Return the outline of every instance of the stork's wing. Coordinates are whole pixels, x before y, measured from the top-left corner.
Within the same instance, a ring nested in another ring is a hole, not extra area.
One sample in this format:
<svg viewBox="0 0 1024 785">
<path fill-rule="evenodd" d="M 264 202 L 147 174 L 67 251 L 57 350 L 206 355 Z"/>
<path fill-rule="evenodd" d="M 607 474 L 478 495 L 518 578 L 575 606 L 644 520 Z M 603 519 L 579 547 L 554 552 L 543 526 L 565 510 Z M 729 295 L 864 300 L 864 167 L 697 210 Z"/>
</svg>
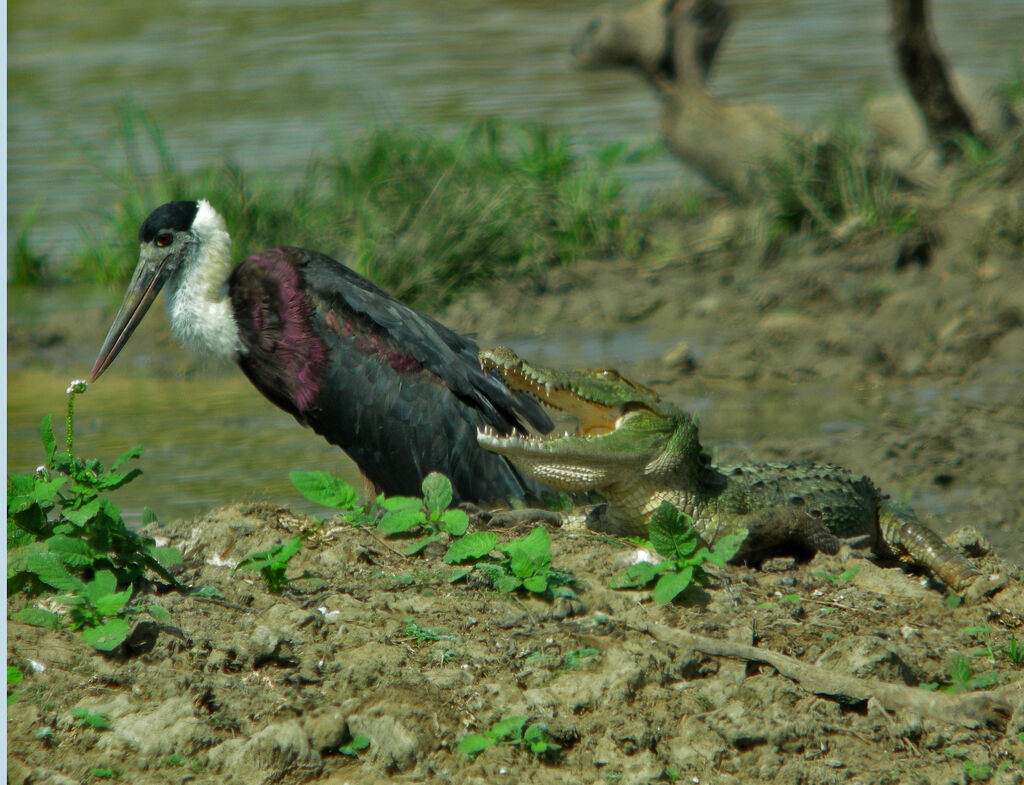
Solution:
<svg viewBox="0 0 1024 785">
<path fill-rule="evenodd" d="M 398 300 L 349 268 L 322 254 L 300 249 L 287 249 L 291 253 L 303 254 L 305 276 L 311 292 L 325 310 L 331 312 L 351 312 L 362 316 L 368 329 L 387 350 L 407 353 L 423 366 L 438 376 L 453 393 L 486 413 L 486 423 L 506 434 L 516 427 L 523 431 L 522 421 L 544 434 L 553 428 L 550 418 L 539 402 L 530 396 L 511 392 L 498 377 L 482 371 L 477 357 L 479 348 L 475 342 Z"/>
</svg>

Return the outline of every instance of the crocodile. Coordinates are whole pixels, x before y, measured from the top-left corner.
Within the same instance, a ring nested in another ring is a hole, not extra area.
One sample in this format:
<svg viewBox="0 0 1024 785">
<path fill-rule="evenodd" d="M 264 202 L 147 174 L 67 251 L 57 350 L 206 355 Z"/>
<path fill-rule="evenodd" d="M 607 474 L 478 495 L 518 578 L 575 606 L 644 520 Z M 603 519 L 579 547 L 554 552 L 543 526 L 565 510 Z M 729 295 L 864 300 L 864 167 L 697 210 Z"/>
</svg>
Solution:
<svg viewBox="0 0 1024 785">
<path fill-rule="evenodd" d="M 835 465 L 773 462 L 715 466 L 700 441 L 696 417 L 661 399 L 657 392 L 610 369 L 556 371 L 528 363 L 504 346 L 480 352 L 482 367 L 497 370 L 510 388 L 530 393 L 547 406 L 576 418 L 576 432 L 553 437 L 517 433 L 507 437 L 485 427 L 477 433 L 482 447 L 507 457 L 527 476 L 565 493 L 597 492 L 608 503 L 588 515 L 587 526 L 617 536 L 647 536 L 647 520 L 664 500 L 691 516 L 695 530 L 708 546 L 724 535 L 746 528 L 747 535 L 733 562 L 751 561 L 793 546 L 802 551 L 837 553 L 842 541 L 865 540 L 877 556 L 908 561 L 925 568 L 958 593 L 973 585 L 982 573 L 919 520 L 909 506 L 885 496 L 868 478 Z"/>
</svg>

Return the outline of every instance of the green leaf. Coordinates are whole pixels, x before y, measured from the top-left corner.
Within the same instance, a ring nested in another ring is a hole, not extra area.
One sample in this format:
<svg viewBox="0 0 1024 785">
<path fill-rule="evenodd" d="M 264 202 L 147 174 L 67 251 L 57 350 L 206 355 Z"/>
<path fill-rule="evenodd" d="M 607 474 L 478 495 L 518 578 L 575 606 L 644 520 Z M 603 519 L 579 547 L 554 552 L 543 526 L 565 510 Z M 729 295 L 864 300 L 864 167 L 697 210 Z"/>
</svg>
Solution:
<svg viewBox="0 0 1024 785">
<path fill-rule="evenodd" d="M 26 607 L 17 612 L 14 616 L 15 619 L 32 625 L 56 630 L 60 628 L 60 620 L 58 614 L 52 612 L 41 608 L 31 607 Z"/>
<path fill-rule="evenodd" d="M 95 573 L 93 580 L 86 584 L 85 596 L 95 604 L 99 599 L 112 594 L 116 591 L 117 581 L 113 573 L 109 570 L 100 570 Z"/>
<path fill-rule="evenodd" d="M 254 553 L 242 560 L 235 569 L 261 570 L 276 567 L 283 569 L 286 564 L 301 548 L 304 537 L 299 535 L 287 543 L 278 545 L 268 550 Z"/>
<path fill-rule="evenodd" d="M 303 496 L 316 503 L 325 506 L 346 510 L 357 506 L 359 499 L 357 491 L 350 485 L 326 472 L 292 472 L 288 475 L 290 480 Z"/>
<path fill-rule="evenodd" d="M 467 569 L 463 568 L 461 569 L 456 569 L 449 575 L 448 580 L 449 583 L 454 583 L 462 579 L 468 575 L 472 570 L 471 568 Z"/>
<path fill-rule="evenodd" d="M 78 526 L 85 526 L 98 516 L 108 503 L 102 497 L 94 497 L 87 503 L 76 509 L 65 509 L 63 514 L 65 518 Z"/>
<path fill-rule="evenodd" d="M 15 686 L 22 680 L 23 676 L 22 672 L 16 666 L 8 665 L 7 668 L 7 686 L 11 687 Z"/>
<path fill-rule="evenodd" d="M 118 647 L 127 637 L 129 633 L 129 625 L 125 619 L 115 617 L 94 628 L 82 629 L 81 636 L 85 642 L 102 651 L 110 651 Z"/>
<path fill-rule="evenodd" d="M 385 510 L 408 510 L 423 511 L 423 503 L 421 499 L 414 497 L 394 496 L 380 500 L 380 507 Z"/>
<path fill-rule="evenodd" d="M 357 756 L 359 752 L 368 748 L 370 744 L 370 739 L 365 735 L 355 735 L 348 744 L 339 748 L 340 753 L 350 756 Z"/>
<path fill-rule="evenodd" d="M 141 446 L 135 446 L 121 454 L 114 462 L 111 467 L 112 470 L 116 470 L 125 463 L 130 460 L 139 458 L 144 452 L 144 448 Z"/>
<path fill-rule="evenodd" d="M 517 738 L 521 737 L 522 730 L 528 718 L 523 715 L 514 715 L 509 717 L 501 719 L 492 726 L 489 733 L 493 735 L 496 739 Z"/>
<path fill-rule="evenodd" d="M 31 502 L 42 503 L 46 503 L 53 502 L 58 493 L 67 482 L 67 477 L 58 477 L 50 480 L 37 480 L 33 489 L 28 498 Z"/>
<path fill-rule="evenodd" d="M 433 542 L 437 541 L 441 538 L 442 534 L 436 534 L 424 537 L 415 541 L 406 548 L 404 552 L 407 555 L 414 555 L 418 553 Z"/>
<path fill-rule="evenodd" d="M 151 509 L 144 506 L 141 515 L 141 525 L 145 526 L 149 524 L 157 521 L 157 514 Z"/>
<path fill-rule="evenodd" d="M 432 513 L 439 513 L 447 509 L 451 504 L 453 496 L 451 482 L 442 473 L 432 472 L 423 479 L 422 486 L 424 506 Z"/>
<path fill-rule="evenodd" d="M 475 560 L 483 557 L 488 553 L 496 548 L 499 539 L 493 532 L 473 532 L 452 543 L 444 557 L 445 563 L 456 564 L 471 560 Z"/>
<path fill-rule="evenodd" d="M 146 549 L 148 554 L 158 561 L 161 565 L 168 566 L 182 563 L 183 557 L 179 549 L 173 546 L 151 546 Z"/>
<path fill-rule="evenodd" d="M 496 740 L 494 738 L 481 734 L 472 734 L 463 738 L 458 744 L 456 749 L 460 753 L 472 758 L 487 748 L 495 744 Z"/>
<path fill-rule="evenodd" d="M 169 611 L 161 605 L 153 604 L 148 604 L 142 607 L 146 611 L 157 621 L 163 623 L 170 621 L 171 615 Z"/>
<path fill-rule="evenodd" d="M 82 721 L 86 724 L 99 729 L 109 728 L 112 725 L 110 721 L 103 713 L 93 712 L 86 708 L 82 707 L 77 707 L 69 710 L 73 717 Z"/>
<path fill-rule="evenodd" d="M 113 471 L 100 473 L 93 484 L 94 488 L 99 491 L 105 491 L 114 490 L 124 486 L 132 481 L 142 474 L 142 470 L 138 468 L 134 468 L 126 472 L 122 473 Z"/>
<path fill-rule="evenodd" d="M 52 426 L 51 416 L 48 414 L 43 417 L 40 427 L 41 440 L 47 455 L 47 464 L 52 467 L 55 463 L 56 443 Z"/>
<path fill-rule="evenodd" d="M 692 553 L 696 549 L 697 537 L 692 525 L 692 518 L 684 512 L 676 508 L 668 502 L 662 502 L 653 515 L 648 526 L 650 540 L 658 553 L 667 558 L 678 560 Z"/>
<path fill-rule="evenodd" d="M 542 527 L 536 527 L 525 537 L 497 546 L 499 550 L 509 555 L 513 572 L 520 577 L 526 577 L 544 572 L 550 566 L 550 538 L 546 529 Z"/>
<path fill-rule="evenodd" d="M 10 499 L 17 496 L 24 496 L 31 493 L 39 479 L 33 475 L 15 474 L 8 474 L 8 503 L 10 503 Z"/>
<path fill-rule="evenodd" d="M 286 562 L 301 550 L 305 538 L 302 534 L 295 537 L 287 543 L 281 546 L 277 555 L 280 560 Z"/>
<path fill-rule="evenodd" d="M 460 509 L 449 509 L 444 512 L 441 517 L 442 529 L 454 537 L 460 537 L 466 532 L 469 522 L 469 518 L 466 512 Z"/>
<path fill-rule="evenodd" d="M 94 601 L 96 611 L 102 616 L 112 616 L 119 612 L 127 603 L 130 599 L 132 594 L 132 588 L 130 587 L 119 593 L 109 594 Z"/>
<path fill-rule="evenodd" d="M 522 584 L 522 580 L 514 575 L 503 574 L 499 576 L 494 577 L 495 588 L 502 593 L 509 593 L 518 589 Z"/>
<path fill-rule="evenodd" d="M 525 578 L 523 581 L 523 587 L 531 592 L 540 594 L 545 592 L 547 588 L 547 577 L 543 575 L 537 575 Z"/>
<path fill-rule="evenodd" d="M 613 588 L 633 588 L 645 586 L 668 567 L 673 566 L 671 562 L 661 562 L 657 564 L 646 561 L 641 561 L 633 564 L 620 577 L 609 580 L 609 585 Z"/>
<path fill-rule="evenodd" d="M 48 551 L 57 555 L 64 564 L 73 567 L 80 567 L 92 564 L 96 557 L 88 543 L 81 539 L 59 534 L 47 539 L 46 546 Z"/>
<path fill-rule="evenodd" d="M 520 578 L 524 579 L 532 576 L 537 572 L 536 567 L 530 556 L 520 550 L 515 550 L 510 556 L 510 568 L 513 574 Z"/>
<path fill-rule="evenodd" d="M 686 566 L 678 572 L 667 573 L 661 576 L 654 588 L 653 597 L 658 604 L 667 604 L 692 583 L 693 566 Z"/>
<path fill-rule="evenodd" d="M 27 568 L 33 573 L 44 583 L 58 590 L 80 594 L 84 593 L 86 588 L 84 582 L 70 573 L 58 555 L 50 552 L 30 553 L 26 560 Z"/>
<path fill-rule="evenodd" d="M 560 749 L 560 745 L 555 743 L 550 740 L 545 726 L 540 723 L 534 723 L 527 728 L 523 735 L 523 742 L 526 743 L 535 754 L 541 754 L 550 750 L 555 750 Z"/>
<path fill-rule="evenodd" d="M 386 534 L 395 534 L 410 530 L 426 523 L 426 519 L 422 509 L 397 509 L 387 511 L 378 523 L 377 529 Z"/>
<path fill-rule="evenodd" d="M 748 530 L 744 528 L 739 528 L 719 538 L 714 544 L 711 552 L 706 560 L 721 567 L 736 556 L 740 551 L 748 535 Z"/>
</svg>

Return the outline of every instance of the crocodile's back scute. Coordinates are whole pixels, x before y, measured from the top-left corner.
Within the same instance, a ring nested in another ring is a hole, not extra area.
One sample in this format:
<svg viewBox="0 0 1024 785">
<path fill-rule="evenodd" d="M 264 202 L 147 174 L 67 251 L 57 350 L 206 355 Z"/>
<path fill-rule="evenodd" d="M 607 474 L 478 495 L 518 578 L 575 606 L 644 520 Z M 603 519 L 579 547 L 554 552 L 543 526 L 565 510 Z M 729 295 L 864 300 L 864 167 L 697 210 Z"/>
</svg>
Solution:
<svg viewBox="0 0 1024 785">
<path fill-rule="evenodd" d="M 731 498 L 745 497 L 751 509 L 781 506 L 797 507 L 823 522 L 837 537 L 846 538 L 874 534 L 877 522 L 878 507 L 882 496 L 869 479 L 838 466 L 796 463 L 763 463 L 738 465 L 719 469 L 728 477 L 730 489 L 725 493 Z"/>
</svg>

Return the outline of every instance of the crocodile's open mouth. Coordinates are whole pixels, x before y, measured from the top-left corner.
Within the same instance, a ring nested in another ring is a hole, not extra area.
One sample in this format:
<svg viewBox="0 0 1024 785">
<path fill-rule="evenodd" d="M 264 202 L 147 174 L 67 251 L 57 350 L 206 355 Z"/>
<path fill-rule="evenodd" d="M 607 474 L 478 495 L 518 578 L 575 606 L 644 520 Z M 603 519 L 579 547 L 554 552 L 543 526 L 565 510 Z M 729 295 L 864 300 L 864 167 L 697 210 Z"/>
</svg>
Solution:
<svg viewBox="0 0 1024 785">
<path fill-rule="evenodd" d="M 581 372 L 560 372 L 563 382 L 556 385 L 542 380 L 510 350 L 498 348 L 481 352 L 480 361 L 484 370 L 497 370 L 509 388 L 530 395 L 548 408 L 568 415 L 576 420 L 576 433 L 565 432 L 561 435 L 518 434 L 504 438 L 490 428 L 480 429 L 480 436 L 494 445 L 500 442 L 526 444 L 554 444 L 562 439 L 573 437 L 591 439 L 614 433 L 619 427 L 626 412 L 649 408 L 639 402 L 622 403 L 616 394 L 614 404 L 605 404 L 587 397 L 576 390 L 605 383 L 619 387 L 632 388 L 654 397 L 654 392 L 626 380 L 612 369 Z"/>
</svg>

